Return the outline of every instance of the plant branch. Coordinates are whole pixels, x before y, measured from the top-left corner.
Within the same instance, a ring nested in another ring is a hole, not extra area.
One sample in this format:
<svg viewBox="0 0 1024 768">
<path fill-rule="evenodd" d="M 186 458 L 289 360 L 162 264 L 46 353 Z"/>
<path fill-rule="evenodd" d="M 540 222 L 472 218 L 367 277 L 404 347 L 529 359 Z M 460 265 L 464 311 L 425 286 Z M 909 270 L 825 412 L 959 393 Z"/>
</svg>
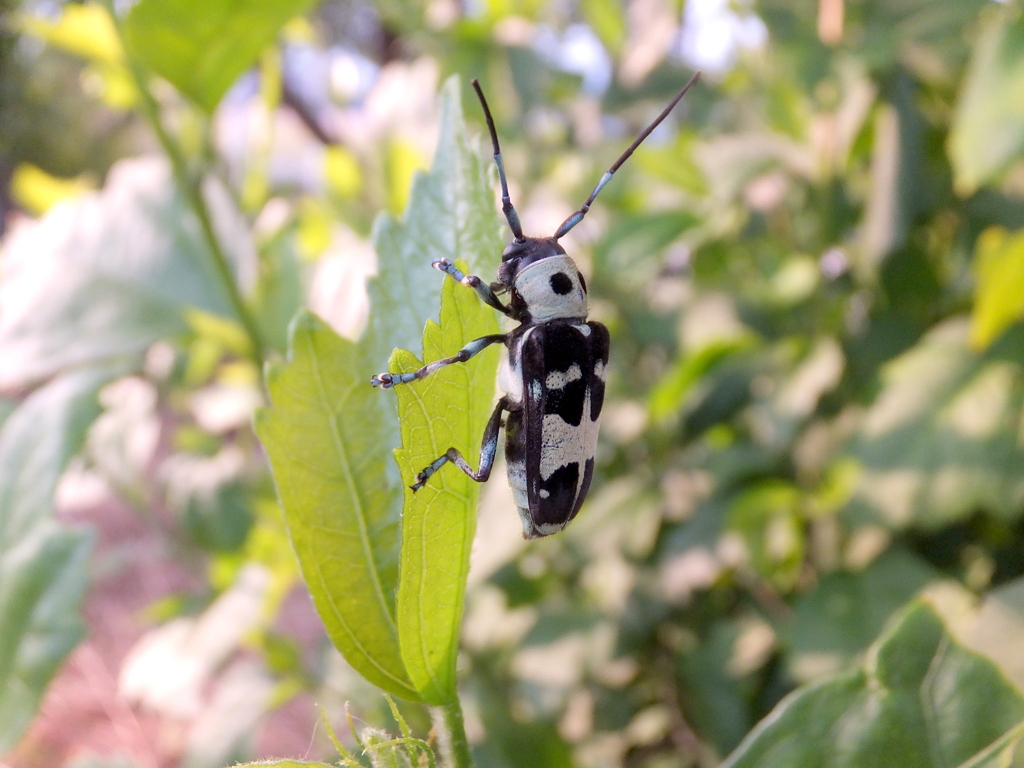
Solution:
<svg viewBox="0 0 1024 768">
<path fill-rule="evenodd" d="M 457 697 L 447 704 L 430 708 L 435 728 L 439 735 L 439 744 L 442 757 L 445 768 L 472 768 L 473 764 L 465 731 L 461 706 Z"/>
<path fill-rule="evenodd" d="M 214 268 L 231 305 L 243 327 L 249 342 L 251 359 L 261 371 L 265 358 L 265 348 L 260 331 L 240 292 L 226 254 L 216 234 L 210 213 L 201 191 L 200 180 L 190 174 L 184 153 L 163 125 L 159 106 L 148 85 L 148 74 L 142 65 L 136 61 L 127 48 L 120 20 L 113 8 L 111 0 L 107 0 L 105 5 L 119 36 L 127 67 L 139 95 L 143 115 L 154 132 L 170 162 L 176 182 L 188 205 L 199 222 L 203 237 L 211 255 Z"/>
</svg>

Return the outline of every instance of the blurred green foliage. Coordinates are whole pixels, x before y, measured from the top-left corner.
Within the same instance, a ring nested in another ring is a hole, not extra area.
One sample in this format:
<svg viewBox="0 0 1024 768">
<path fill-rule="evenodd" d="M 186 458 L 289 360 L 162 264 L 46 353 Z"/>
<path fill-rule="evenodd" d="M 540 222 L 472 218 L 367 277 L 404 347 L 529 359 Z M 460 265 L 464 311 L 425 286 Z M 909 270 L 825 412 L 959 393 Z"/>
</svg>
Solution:
<svg viewBox="0 0 1024 768">
<path fill-rule="evenodd" d="M 594 486 L 579 519 L 558 537 L 523 543 L 500 465 L 483 493 L 460 648 L 442 666 L 455 671 L 477 766 L 892 765 L 1018 765 L 1024 672 L 1024 178 L 1024 9 L 1019 1 L 755 0 L 719 12 L 766 35 L 712 69 L 607 187 L 587 220 L 562 241 L 589 279 L 593 316 L 611 328 L 613 353 Z M 0 751 L 17 745 L 61 661 L 78 641 L 91 535 L 55 519 L 53 496 L 68 462 L 101 478 L 200 572 L 207 587 L 151 605 L 152 633 L 201 625 L 253 583 L 261 584 L 250 619 L 209 665 L 215 677 L 236 654 L 258 660 L 247 719 L 225 708 L 221 738 L 203 742 L 199 726 L 172 759 L 196 767 L 250 758 L 261 717 L 305 691 L 328 703 L 347 699 L 377 733 L 426 736 L 431 721 L 420 703 L 392 709 L 330 651 L 306 652 L 278 618 L 287 595 L 301 586 L 292 546 L 323 614 L 312 572 L 355 579 L 344 550 L 342 487 L 359 491 L 387 589 L 377 625 L 357 599 L 337 615 L 363 618 L 370 639 L 397 615 L 400 427 L 394 399 L 367 386 L 396 346 L 418 353 L 425 321 L 439 318 L 441 275 L 428 267 L 433 255 L 496 261 L 497 227 L 458 233 L 465 211 L 495 212 L 496 196 L 477 181 L 444 198 L 435 173 L 477 174 L 489 162 L 449 124 L 439 133 L 460 150 L 422 176 L 437 143 L 436 89 L 445 76 L 479 77 L 492 103 L 514 198 L 528 231 L 547 232 L 580 204 L 607 166 L 692 73 L 694 51 L 680 22 L 699 26 L 696 0 L 653 10 L 644 2 L 327 2 L 315 8 L 262 0 L 184 10 L 161 0 L 142 0 L 117 20 L 98 4 L 0 6 L 0 205 L 5 217 L 0 271 Z M 161 439 L 141 460 L 130 401 L 95 393 L 124 375 L 150 392 Z M 357 480 L 314 483 L 302 473 L 341 447 L 368 461 Z M 266 396 L 259 384 L 265 362 L 272 408 L 256 421 L 271 458 L 291 461 L 296 485 L 277 477 L 285 522 L 249 417 Z M 329 533 L 288 510 L 290 492 L 330 520 Z M 275 423 L 282 402 L 323 418 Z M 416 761 L 413 749 L 374 754 L 374 765 Z M 567 52 L 576 38 L 598 51 L 579 68 Z M 409 685 L 399 647 L 375 649 Z M 478 106 L 463 90 L 471 135 L 483 131 Z M 326 631 L 364 675 L 333 623 Z M 17 765 L 39 765 L 24 749 L 13 753 Z M 333 408 L 348 396 L 359 420 Z M 448 623 L 460 609 L 443 600 Z"/>
</svg>

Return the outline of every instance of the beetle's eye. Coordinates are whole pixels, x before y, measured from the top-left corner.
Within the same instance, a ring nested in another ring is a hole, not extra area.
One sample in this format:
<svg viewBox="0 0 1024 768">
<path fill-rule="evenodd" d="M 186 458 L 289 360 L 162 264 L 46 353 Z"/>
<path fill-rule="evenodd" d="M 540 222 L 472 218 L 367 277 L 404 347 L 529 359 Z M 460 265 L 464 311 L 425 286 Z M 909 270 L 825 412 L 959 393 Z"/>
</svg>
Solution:
<svg viewBox="0 0 1024 768">
<path fill-rule="evenodd" d="M 562 272 L 557 272 L 552 274 L 549 280 L 552 291 L 558 295 L 568 295 L 573 289 L 573 281 L 569 276 Z"/>
</svg>

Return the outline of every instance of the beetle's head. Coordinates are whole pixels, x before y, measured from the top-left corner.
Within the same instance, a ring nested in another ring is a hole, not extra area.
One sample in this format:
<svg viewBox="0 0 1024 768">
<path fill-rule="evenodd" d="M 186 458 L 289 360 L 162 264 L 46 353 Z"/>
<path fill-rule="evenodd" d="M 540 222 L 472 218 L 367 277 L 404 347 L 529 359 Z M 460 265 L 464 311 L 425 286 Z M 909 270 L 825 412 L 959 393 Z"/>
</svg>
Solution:
<svg viewBox="0 0 1024 768">
<path fill-rule="evenodd" d="M 502 261 L 498 271 L 498 281 L 509 288 L 513 287 L 517 274 L 523 269 L 531 264 L 543 259 L 566 254 L 565 250 L 555 241 L 549 238 L 541 238 L 525 237 L 521 240 L 514 240 L 507 245 L 502 254 Z"/>
</svg>

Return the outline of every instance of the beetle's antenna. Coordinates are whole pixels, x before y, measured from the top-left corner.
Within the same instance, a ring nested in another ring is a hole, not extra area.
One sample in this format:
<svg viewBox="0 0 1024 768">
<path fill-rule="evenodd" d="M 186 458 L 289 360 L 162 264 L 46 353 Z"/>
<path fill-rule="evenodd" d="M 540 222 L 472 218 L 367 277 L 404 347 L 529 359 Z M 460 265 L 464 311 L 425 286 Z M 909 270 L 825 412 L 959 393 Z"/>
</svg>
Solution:
<svg viewBox="0 0 1024 768">
<path fill-rule="evenodd" d="M 688 91 L 699 79 L 701 72 L 697 71 L 693 76 L 656 119 L 645 128 L 602 177 L 581 208 L 566 219 L 559 227 L 552 238 L 556 241 L 566 234 L 582 220 L 589 210 L 596 197 L 623 163 L 629 158 L 636 149 L 669 114 Z"/>
<path fill-rule="evenodd" d="M 478 81 L 475 77 L 471 82 L 481 103 L 492 141 L 494 157 L 498 170 L 502 193 L 502 208 L 516 242 L 521 242 L 525 240 L 518 215 L 510 199 L 506 177 L 498 139 L 495 126 L 487 103 Z"/>
</svg>

